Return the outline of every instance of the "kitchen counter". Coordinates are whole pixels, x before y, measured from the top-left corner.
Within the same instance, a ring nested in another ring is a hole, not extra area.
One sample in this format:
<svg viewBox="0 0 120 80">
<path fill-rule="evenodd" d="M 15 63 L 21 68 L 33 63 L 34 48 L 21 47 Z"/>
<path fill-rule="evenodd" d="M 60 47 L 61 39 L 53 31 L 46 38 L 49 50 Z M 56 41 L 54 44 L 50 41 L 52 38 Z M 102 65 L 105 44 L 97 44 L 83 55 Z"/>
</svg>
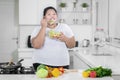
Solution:
<svg viewBox="0 0 120 80">
<path fill-rule="evenodd" d="M 18 48 L 18 51 L 34 51 L 36 49 L 32 48 Z"/>
<path fill-rule="evenodd" d="M 10 74 L 12 75 L 4 75 L 6 74 L 0 75 L 0 80 L 16 80 L 14 79 L 21 80 L 115 80 L 110 77 L 96 78 L 83 78 L 81 74 L 82 70 L 77 71 L 79 72 L 69 72 L 65 73 L 62 75 L 56 78 L 36 78 L 38 77 L 34 74 L 30 75 L 19 75 L 21 74 L 14 75 Z"/>
<path fill-rule="evenodd" d="M 100 51 L 96 51 L 95 47 L 81 48 L 78 49 L 74 55 L 78 56 L 79 58 L 83 60 L 86 64 L 92 67 L 101 66 L 112 69 L 113 73 L 112 75 L 120 75 L 120 62 L 119 64 L 120 58 L 120 52 L 115 51 L 117 50 L 113 50 L 108 46 L 104 46 L 106 47 L 102 47 L 98 50 Z M 101 55 L 96 55 L 94 54 L 103 54 Z"/>
</svg>

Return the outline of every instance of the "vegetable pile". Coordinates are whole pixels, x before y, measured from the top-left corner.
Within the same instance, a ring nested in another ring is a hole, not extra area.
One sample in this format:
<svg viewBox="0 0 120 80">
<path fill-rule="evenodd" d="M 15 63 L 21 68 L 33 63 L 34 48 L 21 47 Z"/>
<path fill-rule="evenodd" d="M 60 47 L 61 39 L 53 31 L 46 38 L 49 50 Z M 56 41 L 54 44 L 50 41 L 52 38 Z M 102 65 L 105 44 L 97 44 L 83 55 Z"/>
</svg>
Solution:
<svg viewBox="0 0 120 80">
<path fill-rule="evenodd" d="M 63 74 L 64 72 L 64 68 L 62 67 L 57 68 L 53 68 L 46 66 L 42 64 L 38 66 L 37 69 L 36 76 L 39 78 L 46 78 L 57 77 Z"/>
<path fill-rule="evenodd" d="M 102 77 L 107 76 L 111 76 L 112 72 L 112 70 L 108 68 L 103 68 L 102 66 L 98 66 L 100 67 L 96 67 L 87 69 L 86 70 L 82 72 L 82 76 L 85 78 L 92 77 L 90 78 Z"/>
</svg>

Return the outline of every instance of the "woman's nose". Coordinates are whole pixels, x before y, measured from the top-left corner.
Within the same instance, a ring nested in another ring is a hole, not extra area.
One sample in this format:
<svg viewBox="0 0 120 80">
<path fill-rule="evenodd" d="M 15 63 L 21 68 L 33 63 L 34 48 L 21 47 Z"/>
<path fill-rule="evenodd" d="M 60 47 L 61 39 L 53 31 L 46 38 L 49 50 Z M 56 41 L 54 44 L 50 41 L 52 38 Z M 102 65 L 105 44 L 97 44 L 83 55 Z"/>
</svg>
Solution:
<svg viewBox="0 0 120 80">
<path fill-rule="evenodd" d="M 54 15 L 51 15 L 51 18 L 54 18 Z"/>
</svg>

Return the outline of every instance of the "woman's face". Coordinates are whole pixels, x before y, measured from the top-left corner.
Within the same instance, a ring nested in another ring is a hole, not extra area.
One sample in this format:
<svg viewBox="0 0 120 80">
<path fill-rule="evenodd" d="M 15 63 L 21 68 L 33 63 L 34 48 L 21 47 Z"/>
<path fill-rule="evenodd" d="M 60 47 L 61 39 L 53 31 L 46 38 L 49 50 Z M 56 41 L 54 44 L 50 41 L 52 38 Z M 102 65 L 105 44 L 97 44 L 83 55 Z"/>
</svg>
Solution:
<svg viewBox="0 0 120 80">
<path fill-rule="evenodd" d="M 53 9 L 49 9 L 46 13 L 45 16 L 44 16 L 47 21 L 48 22 L 52 20 L 56 22 L 57 20 L 57 14 Z"/>
</svg>

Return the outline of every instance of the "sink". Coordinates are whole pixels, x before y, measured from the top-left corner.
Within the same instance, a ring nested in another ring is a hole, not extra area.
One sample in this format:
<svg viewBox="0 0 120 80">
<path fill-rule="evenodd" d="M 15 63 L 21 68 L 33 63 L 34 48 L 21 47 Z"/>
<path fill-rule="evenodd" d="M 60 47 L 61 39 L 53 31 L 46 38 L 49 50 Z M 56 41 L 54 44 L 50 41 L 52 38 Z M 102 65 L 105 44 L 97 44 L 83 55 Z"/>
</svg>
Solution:
<svg viewBox="0 0 120 80">
<path fill-rule="evenodd" d="M 95 53 L 91 55 L 98 56 L 112 56 L 112 54 L 108 53 Z"/>
<path fill-rule="evenodd" d="M 98 46 L 94 46 L 96 47 L 92 48 L 92 52 L 91 52 L 93 56 L 112 56 L 113 55 L 111 51 L 107 48 Z"/>
<path fill-rule="evenodd" d="M 112 56 L 111 52 L 105 49 L 98 49 L 100 50 L 95 50 L 92 55 L 97 56 Z"/>
</svg>

